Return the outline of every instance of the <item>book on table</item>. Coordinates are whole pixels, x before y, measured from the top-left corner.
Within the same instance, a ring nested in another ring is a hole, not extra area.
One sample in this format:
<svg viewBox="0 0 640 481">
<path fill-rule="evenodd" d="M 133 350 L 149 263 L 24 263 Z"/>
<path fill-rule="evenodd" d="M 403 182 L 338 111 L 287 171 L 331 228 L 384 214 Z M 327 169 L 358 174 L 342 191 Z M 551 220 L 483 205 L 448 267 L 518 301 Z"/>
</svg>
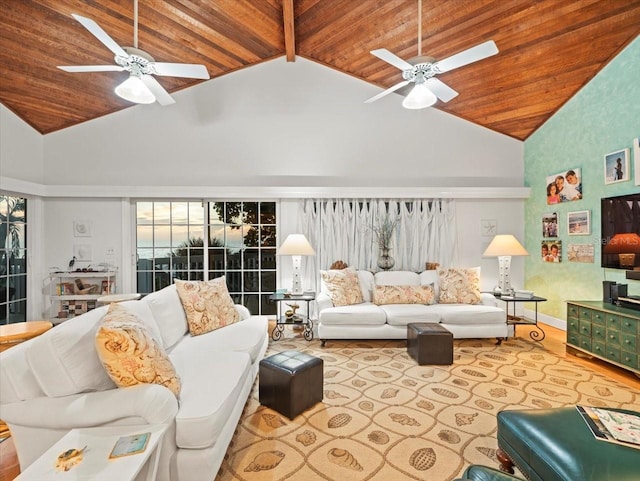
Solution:
<svg viewBox="0 0 640 481">
<path fill-rule="evenodd" d="M 120 437 L 113 448 L 109 456 L 110 459 L 141 453 L 146 449 L 151 433 L 149 432 L 144 433 Z"/>
<path fill-rule="evenodd" d="M 603 408 L 591 407 L 579 405 L 575 406 L 596 439 L 614 443 L 638 449 L 640 449 L 640 414 L 625 413 Z"/>
</svg>

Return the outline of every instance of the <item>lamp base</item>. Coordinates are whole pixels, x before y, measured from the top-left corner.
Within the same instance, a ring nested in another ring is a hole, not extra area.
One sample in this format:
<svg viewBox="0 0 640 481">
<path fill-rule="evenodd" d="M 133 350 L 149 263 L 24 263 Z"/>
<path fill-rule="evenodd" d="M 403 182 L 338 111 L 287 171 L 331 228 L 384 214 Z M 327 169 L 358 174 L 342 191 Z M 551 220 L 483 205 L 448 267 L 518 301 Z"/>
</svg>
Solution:
<svg viewBox="0 0 640 481">
<path fill-rule="evenodd" d="M 510 281 L 510 270 L 511 256 L 498 256 L 499 268 L 499 284 L 498 286 L 500 290 L 502 295 L 511 295 L 513 290 L 512 289 Z"/>
</svg>

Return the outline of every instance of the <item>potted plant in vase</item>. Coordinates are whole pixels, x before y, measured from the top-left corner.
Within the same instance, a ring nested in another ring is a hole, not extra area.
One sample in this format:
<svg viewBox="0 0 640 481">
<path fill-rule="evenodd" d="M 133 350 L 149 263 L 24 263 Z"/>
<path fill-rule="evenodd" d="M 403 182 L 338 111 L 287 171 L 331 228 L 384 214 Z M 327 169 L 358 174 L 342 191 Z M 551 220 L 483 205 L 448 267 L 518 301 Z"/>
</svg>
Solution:
<svg viewBox="0 0 640 481">
<path fill-rule="evenodd" d="M 387 213 L 377 226 L 373 225 L 372 230 L 376 237 L 379 249 L 379 256 L 377 262 L 378 267 L 383 270 L 390 270 L 395 265 L 395 261 L 390 254 L 393 234 L 399 221 L 399 218 L 391 218 Z"/>
</svg>

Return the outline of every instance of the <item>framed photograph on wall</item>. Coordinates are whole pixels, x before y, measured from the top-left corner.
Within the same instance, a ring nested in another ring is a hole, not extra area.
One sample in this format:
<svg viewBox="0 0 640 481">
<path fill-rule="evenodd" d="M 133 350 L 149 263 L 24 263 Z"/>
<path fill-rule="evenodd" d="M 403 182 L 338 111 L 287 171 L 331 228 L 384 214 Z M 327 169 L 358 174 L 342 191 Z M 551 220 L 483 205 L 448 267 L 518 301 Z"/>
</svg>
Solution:
<svg viewBox="0 0 640 481">
<path fill-rule="evenodd" d="M 541 257 L 543 262 L 557 263 L 561 262 L 562 256 L 562 240 L 543 240 L 541 247 Z"/>
<path fill-rule="evenodd" d="M 574 168 L 546 177 L 546 188 L 547 204 L 552 205 L 564 202 L 573 201 L 582 199 L 581 168 Z"/>
<path fill-rule="evenodd" d="M 635 185 L 640 185 L 640 136 L 634 139 L 633 143 L 634 153 L 634 161 L 635 181 Z"/>
<path fill-rule="evenodd" d="M 569 212 L 567 215 L 567 225 L 568 229 L 567 231 L 569 235 L 590 235 L 591 231 L 590 226 L 590 211 L 586 210 L 584 211 Z"/>
<path fill-rule="evenodd" d="M 604 160 L 604 176 L 605 184 L 609 184 L 626 181 L 630 180 L 629 163 L 629 149 L 624 149 L 605 155 Z"/>
<path fill-rule="evenodd" d="M 75 237 L 92 237 L 92 222 L 89 220 L 73 220 L 73 231 Z"/>
<path fill-rule="evenodd" d="M 567 258 L 569 262 L 590 263 L 594 263 L 594 252 L 595 248 L 593 244 L 568 244 L 567 251 Z"/>
<path fill-rule="evenodd" d="M 557 213 L 549 213 L 543 214 L 542 223 L 542 233 L 543 237 L 547 238 L 558 237 L 558 217 Z"/>
</svg>

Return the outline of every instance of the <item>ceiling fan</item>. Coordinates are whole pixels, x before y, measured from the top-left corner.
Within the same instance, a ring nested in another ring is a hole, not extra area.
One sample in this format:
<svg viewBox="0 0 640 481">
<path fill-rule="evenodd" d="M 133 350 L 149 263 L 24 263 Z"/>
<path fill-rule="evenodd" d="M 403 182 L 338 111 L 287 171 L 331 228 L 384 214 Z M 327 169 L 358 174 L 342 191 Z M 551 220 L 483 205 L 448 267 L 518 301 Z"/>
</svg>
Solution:
<svg viewBox="0 0 640 481">
<path fill-rule="evenodd" d="M 438 79 L 436 75 L 458 68 L 483 59 L 498 53 L 497 45 L 491 40 L 439 61 L 427 56 L 422 56 L 421 36 L 422 13 L 422 1 L 418 0 L 418 56 L 405 61 L 386 49 L 379 49 L 371 51 L 370 53 L 401 70 L 404 80 L 365 101 L 365 103 L 371 103 L 411 83 L 416 84 L 401 104 L 408 109 L 419 109 L 431 106 L 439 99 L 444 102 L 448 102 L 458 95 L 456 91 Z"/>
<path fill-rule="evenodd" d="M 129 72 L 129 77 L 122 83 L 115 88 L 115 93 L 123 99 L 136 103 L 144 103 L 149 104 L 156 101 L 163 106 L 176 103 L 170 95 L 152 75 L 183 77 L 201 79 L 210 79 L 209 73 L 204 65 L 192 64 L 156 62 L 149 54 L 137 48 L 138 44 L 138 10 L 137 0 L 134 0 L 134 47 L 120 47 L 94 20 L 75 14 L 71 15 L 110 50 L 115 54 L 115 65 L 58 66 L 58 68 L 67 72 L 91 72 L 124 71 Z"/>
</svg>

